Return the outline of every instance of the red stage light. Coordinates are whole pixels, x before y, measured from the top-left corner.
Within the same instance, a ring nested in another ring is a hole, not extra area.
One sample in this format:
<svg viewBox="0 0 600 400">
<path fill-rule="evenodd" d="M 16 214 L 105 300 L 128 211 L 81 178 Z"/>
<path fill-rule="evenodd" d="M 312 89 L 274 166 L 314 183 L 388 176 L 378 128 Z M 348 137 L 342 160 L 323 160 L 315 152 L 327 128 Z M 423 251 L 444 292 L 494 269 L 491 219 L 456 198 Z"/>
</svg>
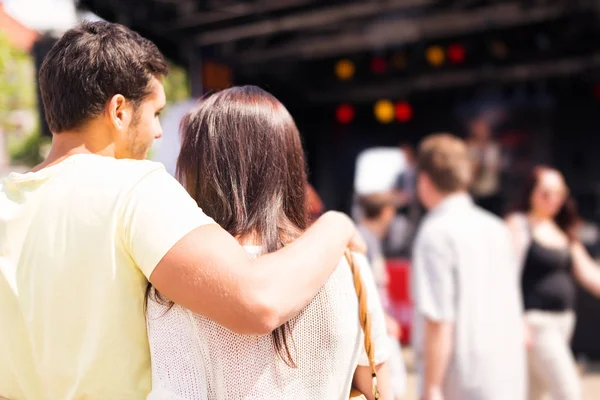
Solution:
<svg viewBox="0 0 600 400">
<path fill-rule="evenodd" d="M 337 121 L 341 124 L 348 124 L 354 119 L 355 113 L 354 107 L 350 105 L 346 104 L 341 104 L 343 105 L 338 106 L 336 110 L 336 117 Z"/>
<path fill-rule="evenodd" d="M 384 58 L 380 57 L 376 57 L 371 60 L 370 64 L 370 68 L 373 73 L 378 74 L 384 74 L 387 68 L 387 64 Z"/>
<path fill-rule="evenodd" d="M 449 60 L 452 64 L 459 64 L 464 62 L 466 57 L 466 52 L 465 47 L 459 44 L 453 44 L 448 47 L 447 51 L 447 55 Z"/>
<path fill-rule="evenodd" d="M 398 102 L 395 106 L 395 116 L 398 121 L 403 122 L 407 122 L 411 120 L 413 116 L 413 110 L 411 105 L 407 102 Z"/>
</svg>

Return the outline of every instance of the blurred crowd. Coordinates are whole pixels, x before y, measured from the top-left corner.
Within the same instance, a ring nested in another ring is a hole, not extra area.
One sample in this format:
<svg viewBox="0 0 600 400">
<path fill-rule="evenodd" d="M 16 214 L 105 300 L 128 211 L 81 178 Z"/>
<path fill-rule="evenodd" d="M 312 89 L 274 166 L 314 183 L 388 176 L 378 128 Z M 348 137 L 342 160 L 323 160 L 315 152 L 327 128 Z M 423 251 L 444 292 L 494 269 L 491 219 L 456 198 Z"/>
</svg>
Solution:
<svg viewBox="0 0 600 400">
<path fill-rule="evenodd" d="M 428 399 L 540 399 L 549 394 L 551 399 L 582 399 L 580 378 L 570 346 L 575 322 L 576 283 L 595 295 L 600 295 L 600 270 L 583 245 L 579 235 L 582 222 L 576 204 L 560 171 L 548 166 L 536 166 L 526 178 L 515 201 L 508 204 L 501 190 L 501 147 L 493 138 L 485 121 L 476 118 L 466 141 L 448 134 L 435 134 L 423 139 L 417 150 L 406 144 L 399 146 L 406 160 L 405 167 L 393 185 L 358 195 L 361 231 L 369 244 L 369 255 L 383 298 L 389 294 L 383 261 L 387 257 L 405 257 L 411 260 L 411 283 L 400 289 L 410 291 L 414 305 L 412 343 L 416 358 L 420 395 Z"/>
</svg>

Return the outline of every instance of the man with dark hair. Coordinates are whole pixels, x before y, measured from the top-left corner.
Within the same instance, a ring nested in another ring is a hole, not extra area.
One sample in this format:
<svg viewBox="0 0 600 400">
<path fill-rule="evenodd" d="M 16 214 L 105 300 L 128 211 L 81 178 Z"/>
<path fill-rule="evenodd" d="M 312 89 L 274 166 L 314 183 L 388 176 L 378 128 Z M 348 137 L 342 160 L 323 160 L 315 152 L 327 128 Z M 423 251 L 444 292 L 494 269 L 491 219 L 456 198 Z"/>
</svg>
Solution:
<svg viewBox="0 0 600 400">
<path fill-rule="evenodd" d="M 507 228 L 499 218 L 473 204 L 467 192 L 472 177 L 472 167 L 464 141 L 448 134 L 439 134 L 428 137 L 421 143 L 418 153 L 418 176 L 417 189 L 420 200 L 429 211 L 423 222 L 416 239 L 413 254 L 414 297 L 416 310 L 415 333 L 415 352 L 421 380 L 421 395 L 424 400 L 523 400 L 525 396 L 525 360 L 521 301 L 518 264 Z"/>
<path fill-rule="evenodd" d="M 383 258 L 383 251 L 381 247 L 381 242 L 387 234 L 390 224 L 396 214 L 396 207 L 393 194 L 390 192 L 382 192 L 363 195 L 358 198 L 358 202 L 361 217 L 360 219 L 359 230 L 367 243 L 367 256 L 369 261 L 372 265 L 378 261 L 378 258 Z"/>
<path fill-rule="evenodd" d="M 388 360 L 393 393 L 396 398 L 403 398 L 406 388 L 406 370 L 399 341 L 401 334 L 400 326 L 396 320 L 388 314 L 390 305 L 388 290 L 389 278 L 382 243 L 396 214 L 396 205 L 394 193 L 390 191 L 364 194 L 358 198 L 358 205 L 360 209 L 360 218 L 358 226 L 359 231 L 367 244 L 367 258 L 373 270 L 373 276 L 376 283 L 382 304 L 386 312 L 386 327 L 390 342 L 390 356 Z"/>
<path fill-rule="evenodd" d="M 154 44 L 124 27 L 106 22 L 85 23 L 67 32 L 50 51 L 40 71 L 41 91 L 54 143 L 47 159 L 28 173 L 8 175 L 0 187 L 0 397 L 16 399 L 145 399 L 151 387 L 150 364 L 143 302 L 149 282 L 167 298 L 238 333 L 267 334 L 288 320 L 312 300 L 337 264 L 356 231 L 349 217 L 336 213 L 326 213 L 296 241 L 278 252 L 251 260 L 237 241 L 205 215 L 177 181 L 159 164 L 143 160 L 153 140 L 162 134 L 158 116 L 166 101 L 161 79 L 167 72 L 167 63 Z"/>
<path fill-rule="evenodd" d="M 401 209 L 390 225 L 389 232 L 384 247 L 388 255 L 393 256 L 409 257 L 412 245 L 420 217 L 421 213 L 421 208 L 416 193 L 416 152 L 413 146 L 408 143 L 401 143 L 399 147 L 404 156 L 406 166 L 397 178 L 394 189 L 397 197 L 396 203 Z"/>
</svg>

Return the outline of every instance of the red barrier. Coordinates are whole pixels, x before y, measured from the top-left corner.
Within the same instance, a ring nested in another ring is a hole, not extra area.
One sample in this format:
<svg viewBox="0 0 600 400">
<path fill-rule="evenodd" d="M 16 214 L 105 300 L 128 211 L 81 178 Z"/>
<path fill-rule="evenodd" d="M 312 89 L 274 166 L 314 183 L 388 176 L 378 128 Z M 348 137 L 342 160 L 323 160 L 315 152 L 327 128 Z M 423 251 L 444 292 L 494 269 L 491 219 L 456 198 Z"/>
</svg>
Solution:
<svg viewBox="0 0 600 400">
<path fill-rule="evenodd" d="M 388 293 L 390 302 L 389 307 L 389 314 L 399 322 L 402 332 L 401 342 L 404 344 L 410 343 L 410 339 L 412 320 L 412 304 L 410 290 L 410 260 L 406 259 L 389 259 L 387 262 L 387 269 L 389 278 Z"/>
</svg>

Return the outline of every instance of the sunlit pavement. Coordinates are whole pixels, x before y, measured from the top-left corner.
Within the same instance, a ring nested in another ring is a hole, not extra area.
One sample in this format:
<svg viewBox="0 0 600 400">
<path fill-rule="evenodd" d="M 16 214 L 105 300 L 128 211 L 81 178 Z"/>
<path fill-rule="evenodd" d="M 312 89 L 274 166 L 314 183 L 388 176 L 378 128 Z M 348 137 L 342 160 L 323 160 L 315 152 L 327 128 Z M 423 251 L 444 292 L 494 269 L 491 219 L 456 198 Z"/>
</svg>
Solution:
<svg viewBox="0 0 600 400">
<path fill-rule="evenodd" d="M 600 362 L 591 363 L 587 367 L 585 372 L 583 372 L 582 380 L 583 384 L 583 396 L 582 400 L 600 400 Z M 413 366 L 413 361 L 412 353 L 408 348 L 403 351 L 408 371 L 407 394 L 403 400 L 418 400 L 416 392 L 416 378 Z M 549 398 L 544 400 L 550 400 Z"/>
</svg>

